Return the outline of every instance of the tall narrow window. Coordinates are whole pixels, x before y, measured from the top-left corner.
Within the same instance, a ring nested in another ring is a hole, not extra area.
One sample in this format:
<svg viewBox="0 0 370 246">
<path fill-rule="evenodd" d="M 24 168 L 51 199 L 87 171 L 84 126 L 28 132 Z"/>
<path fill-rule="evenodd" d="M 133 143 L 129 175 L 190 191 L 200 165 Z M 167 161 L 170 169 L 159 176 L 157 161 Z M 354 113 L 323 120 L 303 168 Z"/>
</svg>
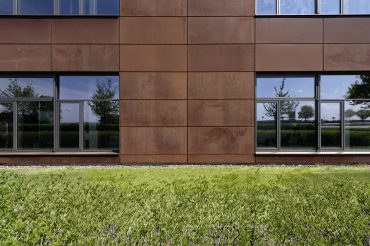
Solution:
<svg viewBox="0 0 370 246">
<path fill-rule="evenodd" d="M 256 111 L 257 115 L 257 148 L 276 148 L 277 146 L 277 102 L 264 102 L 262 103 L 257 103 Z"/>
<path fill-rule="evenodd" d="M 0 152 L 1 150 L 5 150 L 12 149 L 13 147 L 13 138 L 14 134 L 13 125 L 13 117 L 14 103 L 0 103 Z"/>
<path fill-rule="evenodd" d="M 325 102 L 321 104 L 321 111 L 320 109 L 321 117 L 321 147 L 326 148 L 342 148 L 342 131 L 341 108 L 341 103 L 337 102 Z"/>
</svg>

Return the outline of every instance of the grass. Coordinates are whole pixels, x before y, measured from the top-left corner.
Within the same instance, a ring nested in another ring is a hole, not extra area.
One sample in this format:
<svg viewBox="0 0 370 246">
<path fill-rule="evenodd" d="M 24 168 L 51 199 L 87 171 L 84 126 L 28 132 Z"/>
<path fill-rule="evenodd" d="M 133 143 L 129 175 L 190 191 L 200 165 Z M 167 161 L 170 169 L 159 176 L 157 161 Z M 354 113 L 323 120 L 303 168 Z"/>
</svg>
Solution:
<svg viewBox="0 0 370 246">
<path fill-rule="evenodd" d="M 0 242 L 5 245 L 119 245 L 123 244 L 210 245 L 268 245 L 325 244 L 370 245 L 370 166 L 336 167 L 332 166 L 312 167 L 224 167 L 162 167 L 110 168 L 0 168 Z"/>
</svg>

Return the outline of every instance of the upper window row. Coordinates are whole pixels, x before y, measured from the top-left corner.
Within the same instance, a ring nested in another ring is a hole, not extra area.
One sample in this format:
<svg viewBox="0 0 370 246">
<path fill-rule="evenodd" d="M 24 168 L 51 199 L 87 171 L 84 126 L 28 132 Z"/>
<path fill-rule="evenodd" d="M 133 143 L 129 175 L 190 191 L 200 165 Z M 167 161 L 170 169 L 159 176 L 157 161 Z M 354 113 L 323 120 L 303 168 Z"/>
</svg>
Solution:
<svg viewBox="0 0 370 246">
<path fill-rule="evenodd" d="M 370 0 L 256 0 L 256 15 L 308 15 L 321 14 L 325 15 L 340 14 L 370 14 Z"/>
<path fill-rule="evenodd" d="M 112 16 L 119 16 L 119 0 L 0 0 L 0 15 L 63 15 L 85 15 L 89 16 L 93 15 Z"/>
</svg>

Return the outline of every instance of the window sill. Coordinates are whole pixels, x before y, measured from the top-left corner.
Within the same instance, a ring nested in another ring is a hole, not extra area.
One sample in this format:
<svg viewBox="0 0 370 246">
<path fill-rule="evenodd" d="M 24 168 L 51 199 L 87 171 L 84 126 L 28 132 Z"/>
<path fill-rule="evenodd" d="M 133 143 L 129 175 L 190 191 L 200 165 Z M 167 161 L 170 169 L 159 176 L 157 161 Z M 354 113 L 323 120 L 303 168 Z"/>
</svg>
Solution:
<svg viewBox="0 0 370 246">
<path fill-rule="evenodd" d="M 119 154 L 120 153 L 114 152 L 0 152 L 0 156 L 118 156 Z"/>
<path fill-rule="evenodd" d="M 331 151 L 312 152 L 271 152 L 263 151 L 265 152 L 257 152 L 254 154 L 259 155 L 370 155 L 370 153 L 369 151 L 357 152 Z"/>
</svg>

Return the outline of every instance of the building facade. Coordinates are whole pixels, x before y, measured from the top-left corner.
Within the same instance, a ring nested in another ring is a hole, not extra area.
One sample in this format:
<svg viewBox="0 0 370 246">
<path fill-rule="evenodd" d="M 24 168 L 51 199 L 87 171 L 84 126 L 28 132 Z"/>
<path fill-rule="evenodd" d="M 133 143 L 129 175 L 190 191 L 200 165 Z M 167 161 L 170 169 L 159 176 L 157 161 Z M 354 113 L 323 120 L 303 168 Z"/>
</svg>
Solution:
<svg viewBox="0 0 370 246">
<path fill-rule="evenodd" d="M 36 0 L 8 0 L 0 2 L 0 164 L 55 164 L 210 163 L 331 163 L 370 163 L 370 0 L 312 0 L 306 1 L 272 0 L 45 0 L 41 3 Z"/>
</svg>

